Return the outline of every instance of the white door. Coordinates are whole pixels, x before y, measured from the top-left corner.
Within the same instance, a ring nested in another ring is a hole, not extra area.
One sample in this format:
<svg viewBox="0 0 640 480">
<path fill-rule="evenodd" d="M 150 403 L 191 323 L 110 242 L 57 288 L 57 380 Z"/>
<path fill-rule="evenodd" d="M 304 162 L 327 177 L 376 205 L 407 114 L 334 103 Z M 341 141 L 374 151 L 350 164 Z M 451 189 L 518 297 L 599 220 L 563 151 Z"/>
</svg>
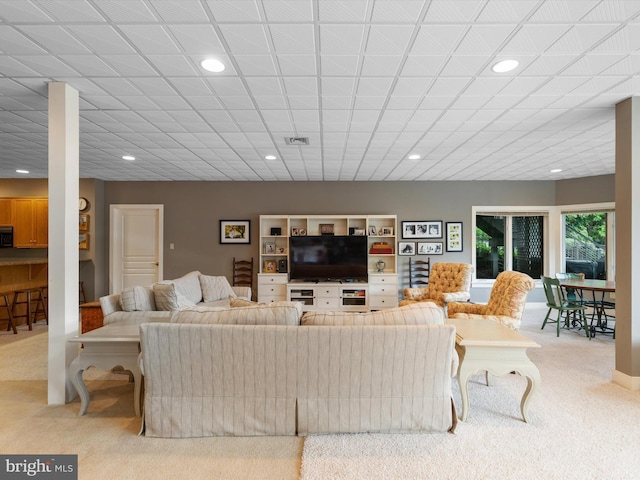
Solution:
<svg viewBox="0 0 640 480">
<path fill-rule="evenodd" d="M 110 272 L 109 287 L 110 293 L 119 292 L 124 288 L 138 285 L 150 285 L 162 279 L 163 275 L 162 249 L 163 241 L 163 205 L 110 205 Z"/>
</svg>

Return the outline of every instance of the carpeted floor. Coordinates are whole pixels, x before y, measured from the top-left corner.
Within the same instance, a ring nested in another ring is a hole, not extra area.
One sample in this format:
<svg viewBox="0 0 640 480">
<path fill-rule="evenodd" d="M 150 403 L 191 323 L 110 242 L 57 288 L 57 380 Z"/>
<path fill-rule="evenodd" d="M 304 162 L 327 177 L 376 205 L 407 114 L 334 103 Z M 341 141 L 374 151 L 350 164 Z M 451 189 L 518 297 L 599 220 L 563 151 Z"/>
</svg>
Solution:
<svg viewBox="0 0 640 480">
<path fill-rule="evenodd" d="M 542 387 L 532 399 L 529 411 L 532 418 L 531 425 L 521 421 L 519 402 L 527 381 L 516 374 L 497 378 L 490 388 L 483 383 L 483 376 L 475 376 L 469 388 L 470 410 L 468 421 L 459 423 L 454 435 L 392 435 L 372 434 L 311 436 L 306 439 L 303 451 L 302 480 L 435 478 L 440 479 L 636 479 L 640 471 L 640 392 L 631 392 L 610 382 L 614 365 L 614 342 L 610 336 L 598 336 L 590 341 L 576 331 L 562 331 L 560 339 L 555 336 L 554 326 L 539 330 L 547 308 L 528 305 L 521 332 L 541 344 L 542 348 L 529 350 L 529 356 L 541 371 Z M 461 408 L 458 385 L 454 382 L 454 398 L 459 413 Z"/>
<path fill-rule="evenodd" d="M 614 360 L 614 341 L 607 335 L 590 340 L 574 331 L 563 331 L 558 339 L 552 326 L 541 332 L 540 327 L 546 308 L 528 305 L 521 331 L 543 346 L 528 353 L 541 372 L 542 389 L 532 398 L 530 408 L 531 424 L 525 424 L 520 418 L 519 403 L 526 381 L 515 374 L 497 378 L 491 387 L 485 386 L 477 376 L 470 385 L 470 412 L 468 421 L 459 423 L 455 434 L 384 435 L 379 434 L 325 435 L 306 437 L 264 437 L 184 439 L 155 439 L 137 436 L 141 420 L 133 415 L 133 385 L 123 376 L 90 368 L 85 374 L 92 401 L 86 416 L 78 417 L 79 400 L 63 406 L 48 406 L 46 379 L 46 336 L 34 332 L 0 346 L 0 395 L 3 417 L 0 427 L 1 453 L 78 453 L 80 479 L 298 479 L 424 479 L 629 479 L 638 477 L 640 458 L 636 451 L 640 440 L 640 392 L 630 392 L 611 383 Z M 454 381 L 454 399 L 460 412 L 459 392 Z"/>
</svg>

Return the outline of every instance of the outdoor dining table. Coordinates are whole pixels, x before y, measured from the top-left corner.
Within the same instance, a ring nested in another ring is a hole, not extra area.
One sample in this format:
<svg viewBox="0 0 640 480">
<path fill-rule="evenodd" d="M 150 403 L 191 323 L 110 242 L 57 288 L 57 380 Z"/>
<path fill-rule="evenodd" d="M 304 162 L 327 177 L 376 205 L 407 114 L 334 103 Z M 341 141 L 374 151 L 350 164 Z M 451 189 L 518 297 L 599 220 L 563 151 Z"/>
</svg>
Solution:
<svg viewBox="0 0 640 480">
<path fill-rule="evenodd" d="M 606 314 L 606 309 L 616 307 L 613 303 L 605 300 L 605 294 L 615 292 L 615 281 L 611 281 L 595 279 L 566 279 L 559 282 L 563 288 L 575 289 L 582 303 L 593 308 L 591 319 L 591 335 L 593 336 L 599 329 L 601 333 L 611 333 L 615 335 L 615 329 L 607 325 L 609 319 L 615 320 L 615 315 Z M 591 300 L 585 298 L 586 292 L 591 292 Z M 593 324 L 597 317 L 597 324 Z"/>
</svg>

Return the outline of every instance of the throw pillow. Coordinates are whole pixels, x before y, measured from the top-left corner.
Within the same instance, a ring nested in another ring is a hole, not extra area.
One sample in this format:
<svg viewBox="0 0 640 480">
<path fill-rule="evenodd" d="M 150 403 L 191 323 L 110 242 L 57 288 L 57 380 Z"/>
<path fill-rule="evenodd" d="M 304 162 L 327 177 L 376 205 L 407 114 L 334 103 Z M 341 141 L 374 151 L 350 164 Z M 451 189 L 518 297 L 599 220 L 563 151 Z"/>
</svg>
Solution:
<svg viewBox="0 0 640 480">
<path fill-rule="evenodd" d="M 247 325 L 299 325 L 302 311 L 302 304 L 298 302 L 278 302 L 277 304 L 259 305 L 226 309 L 216 309 L 197 307 L 184 309 L 174 313 L 171 317 L 170 322 L 175 323 L 214 324 Z"/>
<path fill-rule="evenodd" d="M 214 276 L 204 275 L 200 274 L 199 277 L 203 300 L 206 303 L 237 296 L 225 276 Z"/>
<path fill-rule="evenodd" d="M 423 325 L 444 324 L 444 314 L 443 309 L 431 302 L 421 302 L 398 307 L 372 312 L 362 313 L 350 312 L 318 311 L 306 312 L 301 319 L 301 325 L 330 326 L 342 326 L 385 325 L 389 326 L 396 325 Z"/>
<path fill-rule="evenodd" d="M 229 299 L 231 308 L 262 305 L 263 306 L 267 304 L 255 302 L 248 300 L 236 297 L 230 296 Z"/>
<path fill-rule="evenodd" d="M 156 310 L 154 294 L 152 287 L 135 286 L 133 287 L 126 288 L 121 292 L 120 301 L 122 310 L 127 312 L 138 311 L 154 311 Z"/>
<path fill-rule="evenodd" d="M 154 298 L 157 310 L 162 311 L 172 311 L 195 306 L 195 303 L 180 293 L 176 292 L 176 286 L 172 283 L 157 283 L 153 285 Z"/>
</svg>

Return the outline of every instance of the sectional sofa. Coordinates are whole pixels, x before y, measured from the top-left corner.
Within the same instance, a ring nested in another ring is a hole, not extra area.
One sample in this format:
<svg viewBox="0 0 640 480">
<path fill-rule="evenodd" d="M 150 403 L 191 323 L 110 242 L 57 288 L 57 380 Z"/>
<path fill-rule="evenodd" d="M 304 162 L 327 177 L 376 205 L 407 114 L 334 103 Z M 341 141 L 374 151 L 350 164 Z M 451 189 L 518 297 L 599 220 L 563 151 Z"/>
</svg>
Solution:
<svg viewBox="0 0 640 480">
<path fill-rule="evenodd" d="M 126 288 L 121 292 L 104 296 L 99 299 L 104 319 L 104 325 L 115 323 L 132 324 L 139 324 L 154 321 L 168 321 L 172 312 L 178 310 L 198 305 L 202 306 L 230 308 L 230 299 L 240 299 L 251 300 L 251 291 L 250 287 L 231 286 L 225 276 L 216 276 L 204 275 L 197 271 L 192 271 L 177 279 L 161 281 L 149 286 L 135 286 Z"/>
<path fill-rule="evenodd" d="M 452 399 L 451 382 L 457 371 L 458 359 L 455 350 L 455 328 L 444 324 L 443 310 L 432 303 L 426 302 L 369 313 L 331 312 L 308 312 L 303 315 L 301 305 L 292 301 L 259 306 L 232 297 L 229 308 L 194 306 L 174 311 L 166 323 L 141 323 L 141 366 L 145 380 L 143 431 L 150 437 L 200 437 L 226 435 L 305 435 L 321 433 L 382 432 L 454 432 L 457 420 Z"/>
</svg>

